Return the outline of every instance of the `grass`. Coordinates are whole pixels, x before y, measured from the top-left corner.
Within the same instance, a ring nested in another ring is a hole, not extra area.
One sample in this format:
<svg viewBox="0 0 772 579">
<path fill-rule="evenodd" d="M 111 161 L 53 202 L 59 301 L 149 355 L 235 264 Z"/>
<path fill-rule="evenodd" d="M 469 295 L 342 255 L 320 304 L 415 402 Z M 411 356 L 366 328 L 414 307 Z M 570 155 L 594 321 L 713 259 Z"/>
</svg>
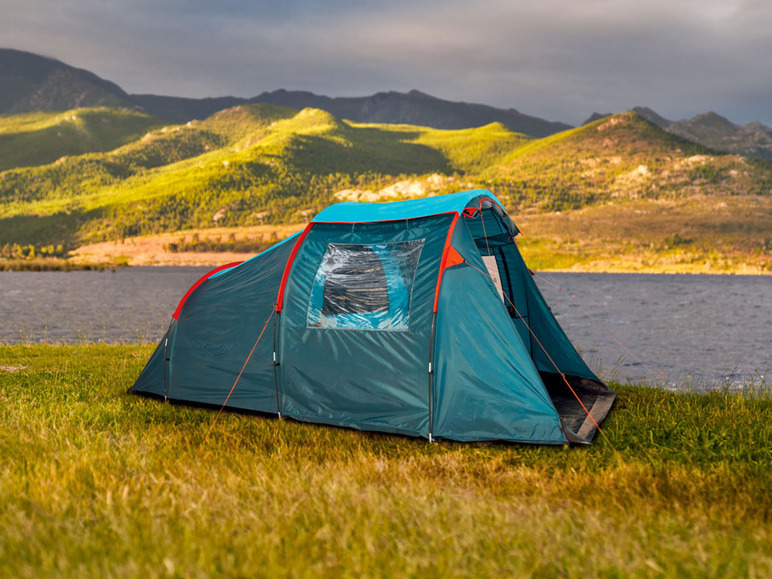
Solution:
<svg viewBox="0 0 772 579">
<path fill-rule="evenodd" d="M 75 261 L 71 259 L 59 258 L 8 259 L 0 259 L 0 271 L 62 271 L 85 270 L 95 270 L 102 271 L 106 269 L 111 269 L 122 268 L 128 266 L 128 260 L 125 256 L 121 257 L 120 256 L 109 261 L 101 261 L 96 263 Z"/>
<path fill-rule="evenodd" d="M 730 273 L 763 274 L 772 273 L 772 196 L 713 196 L 695 195 L 686 199 L 636 201 L 623 204 L 608 204 L 585 208 L 576 212 L 530 213 L 514 217 L 524 234 L 518 243 L 529 266 L 534 269 L 666 273 Z"/>
<path fill-rule="evenodd" d="M 745 393 L 677 394 L 644 387 L 615 386 L 620 395 L 599 439 L 589 448 L 567 448 L 439 443 L 235 414 L 224 414 L 205 441 L 216 412 L 157 402 L 125 393 L 151 353 L 152 346 L 92 345 L 0 346 L 0 457 L 0 576 L 89 576 L 435 576 L 769 576 L 772 572 L 772 422 L 772 396 L 765 385 Z"/>
</svg>

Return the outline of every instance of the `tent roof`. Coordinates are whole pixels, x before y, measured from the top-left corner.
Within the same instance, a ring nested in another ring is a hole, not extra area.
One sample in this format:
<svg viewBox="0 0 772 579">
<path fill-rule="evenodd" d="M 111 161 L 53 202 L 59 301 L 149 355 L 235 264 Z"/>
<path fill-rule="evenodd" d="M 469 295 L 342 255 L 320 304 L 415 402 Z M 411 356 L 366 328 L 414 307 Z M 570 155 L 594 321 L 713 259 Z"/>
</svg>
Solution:
<svg viewBox="0 0 772 579">
<path fill-rule="evenodd" d="M 416 218 L 452 212 L 460 212 L 474 199 L 481 196 L 488 197 L 502 205 L 493 194 L 483 188 L 469 191 L 411 200 L 392 202 L 375 203 L 343 202 L 330 206 L 320 212 L 312 221 L 317 222 L 326 222 L 349 223 L 399 220 Z"/>
</svg>

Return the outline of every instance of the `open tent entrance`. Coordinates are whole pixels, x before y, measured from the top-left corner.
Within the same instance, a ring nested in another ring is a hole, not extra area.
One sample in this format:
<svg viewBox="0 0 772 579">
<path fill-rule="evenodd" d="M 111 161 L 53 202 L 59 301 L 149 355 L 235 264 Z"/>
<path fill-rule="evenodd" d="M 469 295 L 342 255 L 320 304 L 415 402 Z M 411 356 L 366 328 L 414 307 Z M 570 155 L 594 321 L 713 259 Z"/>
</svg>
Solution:
<svg viewBox="0 0 772 579">
<path fill-rule="evenodd" d="M 509 315 L 519 334 L 564 425 L 582 441 L 591 440 L 597 425 L 607 416 L 616 394 L 597 379 L 570 343 L 542 296 L 516 245 L 515 238 L 519 231 L 507 214 L 492 199 L 473 200 L 463 213 L 463 220 L 488 270 L 482 273 L 490 277 L 497 289 Z"/>
</svg>

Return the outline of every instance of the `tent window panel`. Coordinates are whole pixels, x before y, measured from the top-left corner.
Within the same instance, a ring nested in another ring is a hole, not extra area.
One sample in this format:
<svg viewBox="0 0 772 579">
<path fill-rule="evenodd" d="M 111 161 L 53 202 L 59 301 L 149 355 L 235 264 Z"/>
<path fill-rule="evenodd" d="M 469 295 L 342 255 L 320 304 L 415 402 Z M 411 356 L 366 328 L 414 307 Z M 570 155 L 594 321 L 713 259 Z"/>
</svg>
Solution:
<svg viewBox="0 0 772 579">
<path fill-rule="evenodd" d="M 424 240 L 373 244 L 329 244 L 314 278 L 308 310 L 307 326 L 313 328 L 406 331 L 409 323 L 409 315 L 413 284 Z"/>
<path fill-rule="evenodd" d="M 338 246 L 330 246 L 325 257 L 326 276 L 324 281 L 322 311 L 322 316 L 331 316 L 345 314 L 360 314 L 389 311 L 389 299 L 386 274 L 376 252 L 365 246 L 349 246 L 345 249 Z"/>
</svg>

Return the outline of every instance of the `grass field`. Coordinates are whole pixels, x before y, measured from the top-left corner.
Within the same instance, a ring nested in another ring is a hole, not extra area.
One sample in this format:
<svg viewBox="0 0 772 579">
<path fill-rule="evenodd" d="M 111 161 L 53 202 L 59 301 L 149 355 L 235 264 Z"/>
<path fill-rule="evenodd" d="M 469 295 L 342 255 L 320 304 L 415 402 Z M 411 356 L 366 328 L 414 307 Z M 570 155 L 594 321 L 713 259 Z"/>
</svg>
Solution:
<svg viewBox="0 0 772 579">
<path fill-rule="evenodd" d="M 0 516 L 0 576 L 332 576 L 555 576 L 578 577 L 658 576 L 767 577 L 772 575 L 772 397 L 766 385 L 748 385 L 744 394 L 676 394 L 644 387 L 615 386 L 620 395 L 599 439 L 589 448 L 536 447 L 515 445 L 438 443 L 227 413 L 205 439 L 216 413 L 133 396 L 125 393 L 151 353 L 151 345 L 0 346 Z"/>
<path fill-rule="evenodd" d="M 584 208 L 575 212 L 527 213 L 512 215 L 524 234 L 517 241 L 527 263 L 534 269 L 610 272 L 745 274 L 772 274 L 772 196 L 695 196 L 677 200 L 644 200 L 618 204 L 607 204 Z"/>
</svg>

